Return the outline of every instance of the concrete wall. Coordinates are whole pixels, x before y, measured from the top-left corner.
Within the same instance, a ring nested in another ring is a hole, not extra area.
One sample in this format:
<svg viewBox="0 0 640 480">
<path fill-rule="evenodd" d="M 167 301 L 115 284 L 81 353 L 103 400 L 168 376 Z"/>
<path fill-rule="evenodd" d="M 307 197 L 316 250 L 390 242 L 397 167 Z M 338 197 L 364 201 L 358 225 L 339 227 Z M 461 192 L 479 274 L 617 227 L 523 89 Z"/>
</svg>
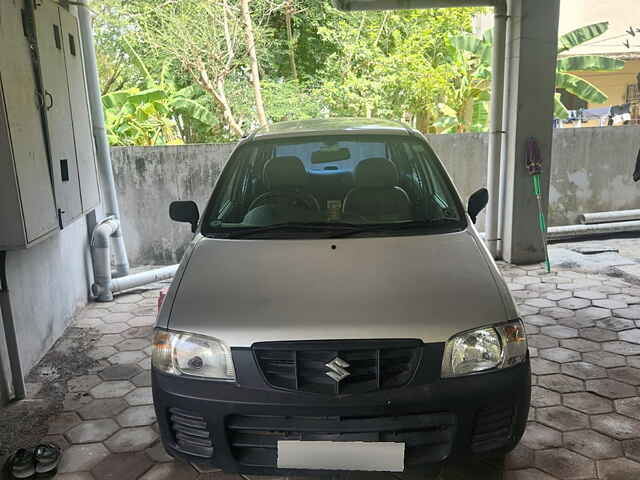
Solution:
<svg viewBox="0 0 640 480">
<path fill-rule="evenodd" d="M 70 323 L 76 311 L 88 303 L 89 287 L 92 276 L 86 221 L 83 217 L 48 239 L 28 249 L 8 252 L 6 262 L 8 287 L 12 314 L 15 323 L 23 374 L 27 374 L 59 337 Z"/>
<path fill-rule="evenodd" d="M 176 224 L 169 219 L 169 204 L 175 200 L 195 200 L 202 212 L 220 173 L 234 146 L 229 144 L 215 145 L 188 145 L 180 146 L 112 148 L 112 159 L 122 217 L 123 232 L 130 262 L 134 265 L 178 263 L 192 235 L 188 224 Z"/>
<path fill-rule="evenodd" d="M 194 145 L 170 147 L 125 147 L 113 149 L 114 168 L 123 218 L 125 240 L 132 264 L 168 264 L 178 262 L 191 235 L 188 225 L 171 223 L 168 216 L 169 202 L 179 199 L 194 199 L 203 209 L 217 178 L 233 147 L 233 145 Z M 632 176 L 640 144 L 640 126 L 603 128 L 559 129 L 554 131 L 553 155 L 550 196 L 550 225 L 575 224 L 579 213 L 640 208 L 640 184 L 633 183 Z M 488 134 L 471 133 L 455 135 L 431 135 L 428 139 L 455 182 L 464 204 L 473 192 L 486 185 L 486 170 L 488 143 Z M 479 218 L 478 227 L 483 230 L 484 215 Z"/>
</svg>

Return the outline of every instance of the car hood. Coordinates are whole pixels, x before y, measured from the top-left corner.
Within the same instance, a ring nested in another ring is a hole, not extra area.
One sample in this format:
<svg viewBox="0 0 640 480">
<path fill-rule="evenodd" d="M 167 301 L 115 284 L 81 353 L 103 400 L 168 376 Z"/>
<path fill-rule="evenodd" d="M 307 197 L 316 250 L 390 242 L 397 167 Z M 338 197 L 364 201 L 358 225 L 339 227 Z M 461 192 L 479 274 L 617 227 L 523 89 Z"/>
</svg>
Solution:
<svg viewBox="0 0 640 480">
<path fill-rule="evenodd" d="M 199 240 L 174 281 L 170 314 L 164 327 L 219 338 L 232 347 L 248 347 L 257 342 L 299 340 L 419 338 L 425 342 L 442 342 L 461 331 L 514 318 L 515 313 L 495 266 L 480 245 L 475 232 L 466 231 L 449 234 L 395 237 L 297 240 L 231 240 L 204 238 Z"/>
</svg>

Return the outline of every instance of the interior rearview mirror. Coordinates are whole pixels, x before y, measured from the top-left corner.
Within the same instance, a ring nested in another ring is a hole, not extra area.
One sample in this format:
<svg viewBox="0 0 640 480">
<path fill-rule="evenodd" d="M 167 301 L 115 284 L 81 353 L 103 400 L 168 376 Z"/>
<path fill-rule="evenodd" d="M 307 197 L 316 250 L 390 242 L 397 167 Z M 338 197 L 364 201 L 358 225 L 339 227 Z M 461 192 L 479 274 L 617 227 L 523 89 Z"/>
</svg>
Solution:
<svg viewBox="0 0 640 480">
<path fill-rule="evenodd" d="M 199 220 L 199 211 L 195 202 L 191 201 L 175 201 L 170 204 L 170 217 L 173 221 L 186 223 L 190 223 L 192 228 L 192 233 L 196 232 Z"/>
<path fill-rule="evenodd" d="M 478 216 L 486 206 L 488 202 L 489 198 L 488 190 L 485 188 L 481 188 L 471 195 L 468 202 L 468 213 L 473 223 L 475 224 Z"/>
</svg>

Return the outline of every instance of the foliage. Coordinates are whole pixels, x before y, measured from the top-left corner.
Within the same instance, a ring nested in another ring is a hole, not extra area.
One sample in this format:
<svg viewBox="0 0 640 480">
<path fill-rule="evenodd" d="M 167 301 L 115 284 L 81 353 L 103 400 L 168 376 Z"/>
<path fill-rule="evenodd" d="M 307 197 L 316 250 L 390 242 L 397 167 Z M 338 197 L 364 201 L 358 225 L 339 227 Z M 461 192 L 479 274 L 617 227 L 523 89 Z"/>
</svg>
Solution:
<svg viewBox="0 0 640 480">
<path fill-rule="evenodd" d="M 569 72 L 574 71 L 614 71 L 624 68 L 624 62 L 620 60 L 603 56 L 589 55 L 571 56 L 559 58 L 557 62 L 556 73 L 556 89 L 563 89 L 581 99 L 591 103 L 600 104 L 607 101 L 607 96 L 593 84 Z M 461 35 L 453 39 L 453 44 L 458 48 L 466 52 L 477 61 L 485 66 L 484 74 L 490 76 L 491 52 L 491 39 L 490 34 L 481 39 L 471 35 Z M 558 55 L 595 38 L 608 30 L 608 22 L 602 22 L 578 28 L 560 37 L 558 43 Z M 568 117 L 568 111 L 561 101 L 559 92 L 554 97 L 555 104 L 554 115 L 558 118 L 564 119 Z"/>
</svg>

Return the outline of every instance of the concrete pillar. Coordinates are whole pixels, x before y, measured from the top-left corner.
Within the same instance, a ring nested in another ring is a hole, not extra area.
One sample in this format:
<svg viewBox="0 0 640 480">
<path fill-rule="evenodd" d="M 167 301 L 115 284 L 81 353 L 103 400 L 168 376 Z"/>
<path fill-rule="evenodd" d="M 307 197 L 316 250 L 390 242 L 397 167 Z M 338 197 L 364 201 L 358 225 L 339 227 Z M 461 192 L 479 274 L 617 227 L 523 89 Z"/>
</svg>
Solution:
<svg viewBox="0 0 640 480">
<path fill-rule="evenodd" d="M 559 0 L 509 0 L 509 16 L 507 66 L 508 70 L 507 97 L 505 101 L 506 131 L 504 158 L 503 198 L 504 213 L 502 225 L 502 257 L 510 263 L 523 264 L 544 261 L 543 244 L 539 230 L 537 216 L 537 204 L 531 180 L 526 168 L 525 157 L 528 137 L 535 137 L 539 144 L 543 162 L 543 172 L 542 179 L 545 215 L 547 214 L 552 144 L 555 75 L 559 13 Z"/>
</svg>

